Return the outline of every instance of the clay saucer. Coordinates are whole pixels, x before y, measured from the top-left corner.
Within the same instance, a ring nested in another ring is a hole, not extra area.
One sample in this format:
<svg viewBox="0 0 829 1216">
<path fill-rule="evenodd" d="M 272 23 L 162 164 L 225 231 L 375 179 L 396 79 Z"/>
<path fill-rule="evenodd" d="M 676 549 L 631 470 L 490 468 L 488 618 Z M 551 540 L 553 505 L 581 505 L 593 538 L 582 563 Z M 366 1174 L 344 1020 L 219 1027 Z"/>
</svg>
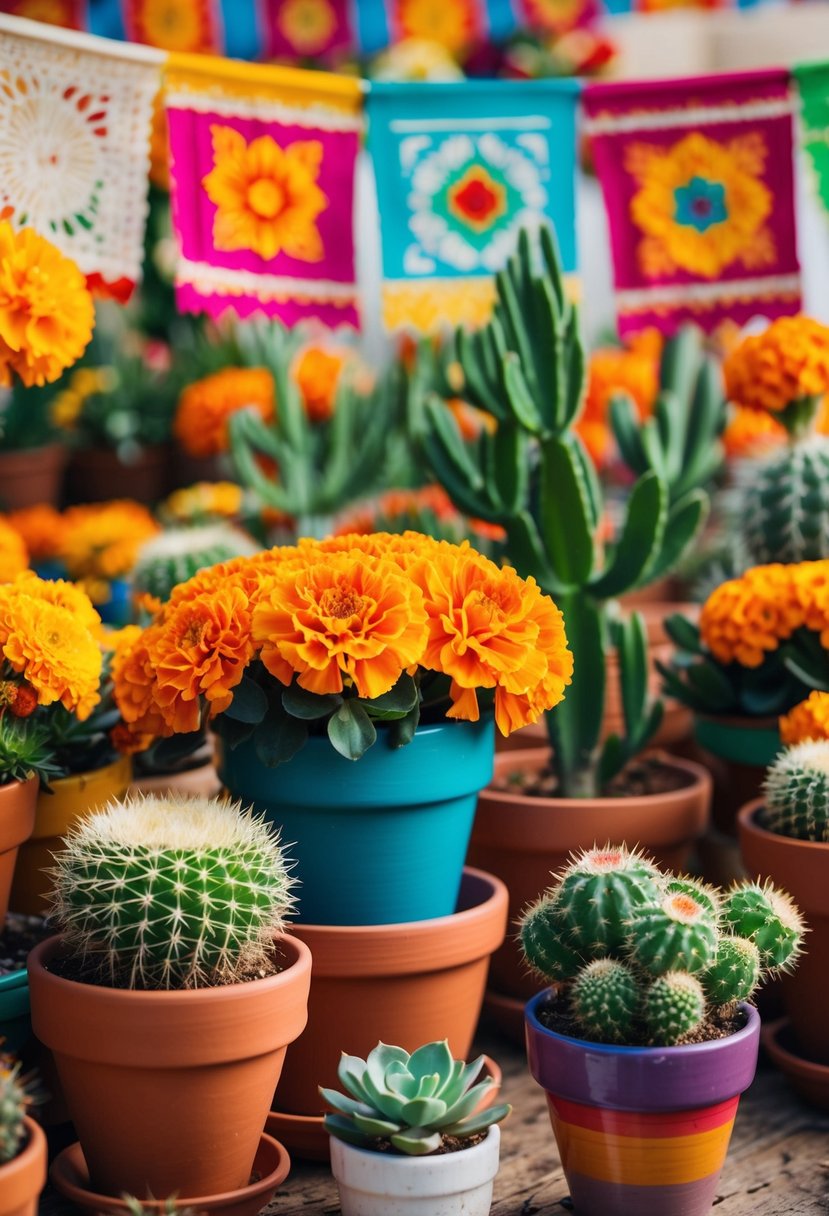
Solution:
<svg viewBox="0 0 829 1216">
<path fill-rule="evenodd" d="M 524 1041 L 524 1014 L 526 1002 L 521 998 L 504 995 L 488 988 L 485 993 L 483 1010 L 488 1022 L 512 1042 L 523 1047 Z"/>
<path fill-rule="evenodd" d="M 254 1161 L 252 1180 L 245 1188 L 207 1197 L 181 1199 L 181 1204 L 196 1216 L 219 1213 L 223 1216 L 256 1216 L 265 1207 L 288 1174 L 291 1162 L 288 1154 L 283 1146 L 269 1135 L 263 1133 Z M 58 1155 L 51 1166 L 50 1175 L 51 1182 L 59 1193 L 79 1208 L 95 1216 L 126 1216 L 130 1209 L 124 1199 L 97 1194 L 90 1190 L 87 1166 L 79 1142 L 75 1142 Z M 146 1213 L 164 1213 L 166 1205 L 164 1200 L 143 1200 L 143 1208 Z"/>
<path fill-rule="evenodd" d="M 266 1132 L 287 1145 L 293 1157 L 308 1161 L 329 1161 L 329 1137 L 324 1128 L 323 1116 L 304 1116 L 287 1114 L 271 1109 L 266 1124 Z M 479 1079 L 490 1077 L 496 1082 L 478 1108 L 483 1109 L 494 1101 L 500 1089 L 502 1078 L 502 1072 L 499 1065 L 487 1055 Z"/>
<path fill-rule="evenodd" d="M 762 1028 L 762 1042 L 775 1067 L 785 1074 L 795 1090 L 803 1099 L 825 1110 L 829 1110 L 829 1065 L 812 1061 L 799 1054 L 799 1050 L 788 1018 L 782 1018 Z"/>
</svg>

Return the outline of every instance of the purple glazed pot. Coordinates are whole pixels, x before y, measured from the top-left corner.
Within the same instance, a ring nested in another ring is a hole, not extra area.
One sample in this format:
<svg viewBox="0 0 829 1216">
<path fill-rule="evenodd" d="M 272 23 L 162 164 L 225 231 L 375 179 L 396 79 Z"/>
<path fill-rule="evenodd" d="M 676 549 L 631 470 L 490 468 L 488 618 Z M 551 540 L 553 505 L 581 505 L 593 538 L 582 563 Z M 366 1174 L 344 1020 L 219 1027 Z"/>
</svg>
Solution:
<svg viewBox="0 0 829 1216">
<path fill-rule="evenodd" d="M 580 1041 L 548 1030 L 537 1019 L 538 1008 L 551 997 L 546 990 L 528 1002 L 524 1016 L 530 1073 L 547 1093 L 550 1117 L 577 1216 L 704 1216 L 711 1207 L 730 1138 L 739 1097 L 753 1081 L 758 1053 L 760 1020 L 755 1008 L 743 1004 L 744 1028 L 724 1039 L 676 1047 L 631 1048 Z"/>
</svg>

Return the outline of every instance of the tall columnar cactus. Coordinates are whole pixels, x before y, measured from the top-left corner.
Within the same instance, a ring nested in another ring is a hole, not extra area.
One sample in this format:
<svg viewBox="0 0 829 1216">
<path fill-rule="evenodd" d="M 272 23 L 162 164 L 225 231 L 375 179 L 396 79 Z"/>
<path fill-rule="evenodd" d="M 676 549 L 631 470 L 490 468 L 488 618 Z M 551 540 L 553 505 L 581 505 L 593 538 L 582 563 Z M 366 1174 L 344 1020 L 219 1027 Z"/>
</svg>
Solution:
<svg viewBox="0 0 829 1216">
<path fill-rule="evenodd" d="M 113 803 L 83 820 L 66 839 L 66 850 L 57 855 L 52 915 L 63 930 L 68 947 L 87 970 L 114 986 L 132 988 L 183 988 L 230 982 L 253 973 L 270 962 L 273 935 L 280 931 L 292 902 L 290 877 L 277 837 L 265 822 L 231 804 L 207 799 L 149 797 Z"/>
<path fill-rule="evenodd" d="M 664 874 L 638 854 L 622 846 L 591 849 L 573 860 L 521 919 L 521 939 L 525 957 L 532 969 L 555 987 L 580 1035 L 594 1041 L 666 1045 L 705 1035 L 707 1019 L 721 1019 L 739 1001 L 749 999 L 761 979 L 794 963 L 804 928 L 789 897 L 773 889 L 745 883 L 725 895 L 695 880 Z M 602 883 L 591 888 L 583 880 L 601 873 Z"/>
<path fill-rule="evenodd" d="M 660 721 L 661 705 L 650 705 L 647 694 L 647 645 L 641 617 L 615 620 L 609 604 L 622 593 L 655 580 L 670 571 L 698 531 L 707 507 L 706 495 L 696 488 L 679 494 L 679 474 L 665 463 L 655 445 L 644 453 L 648 465 L 631 490 L 616 540 L 605 549 L 598 538 L 605 514 L 599 478 L 574 428 L 582 408 L 585 385 L 585 357 L 576 309 L 566 298 L 558 255 L 550 232 L 540 235 L 540 265 L 536 265 L 529 235 L 523 232 L 516 255 L 496 278 L 497 298 L 492 321 L 478 332 L 458 331 L 455 342 L 463 398 L 495 417 L 497 429 L 483 428 L 476 440 L 466 442 L 445 403 L 435 391 L 434 359 L 428 351 L 421 364 L 422 393 L 414 392 L 413 425 L 434 473 L 462 513 L 503 526 L 508 558 L 524 577 L 532 574 L 562 609 L 576 665 L 566 701 L 548 719 L 560 792 L 566 797 L 593 797 L 650 740 Z M 618 653 L 625 731 L 601 743 L 607 653 L 613 647 Z M 682 455 L 699 468 L 696 442 L 708 447 L 702 428 L 696 440 L 689 433 Z"/>
<path fill-rule="evenodd" d="M 27 1111 L 28 1103 L 25 1088 L 19 1078 L 19 1065 L 12 1066 L 0 1056 L 0 1165 L 11 1161 L 18 1153 L 22 1145 L 25 1133 L 24 1121 Z"/>
<path fill-rule="evenodd" d="M 164 602 L 168 600 L 174 587 L 188 580 L 202 569 L 239 556 L 253 555 L 259 547 L 247 534 L 229 524 L 217 523 L 202 526 L 167 529 L 143 546 L 139 553 L 132 577 L 133 591 L 148 594 Z"/>
<path fill-rule="evenodd" d="M 764 787 L 765 803 L 763 822 L 768 829 L 779 834 L 807 841 L 829 843 L 829 741 L 808 741 L 785 749 L 768 770 Z"/>
</svg>

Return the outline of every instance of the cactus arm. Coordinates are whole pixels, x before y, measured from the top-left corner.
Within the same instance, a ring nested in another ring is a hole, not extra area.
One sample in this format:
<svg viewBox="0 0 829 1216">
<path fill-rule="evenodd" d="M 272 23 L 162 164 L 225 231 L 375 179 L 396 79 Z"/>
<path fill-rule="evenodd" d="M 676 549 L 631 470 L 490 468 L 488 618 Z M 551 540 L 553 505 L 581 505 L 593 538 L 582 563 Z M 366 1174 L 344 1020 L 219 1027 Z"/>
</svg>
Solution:
<svg viewBox="0 0 829 1216">
<path fill-rule="evenodd" d="M 525 375 L 525 369 L 515 352 L 509 351 L 503 357 L 503 383 L 505 395 L 514 418 L 527 432 L 537 435 L 543 431 L 543 423 L 535 404 L 532 393 Z"/>
<path fill-rule="evenodd" d="M 275 510 L 288 514 L 292 513 L 292 503 L 283 486 L 277 484 L 268 478 L 256 461 L 248 435 L 242 425 L 243 415 L 239 414 L 230 419 L 231 455 L 235 469 L 243 484 L 254 490 L 264 503 Z"/>
<path fill-rule="evenodd" d="M 555 755 L 560 787 L 560 795 L 564 797 L 596 797 L 600 793 L 596 757 L 604 712 L 606 676 L 605 639 L 601 609 L 576 592 L 567 590 L 558 595 L 558 603 L 563 613 L 569 642 L 574 658 L 574 676 L 565 699 L 546 720 Z"/>
<path fill-rule="evenodd" d="M 495 492 L 492 496 L 499 498 L 506 512 L 511 516 L 521 510 L 526 503 L 529 485 L 529 461 L 528 442 L 525 435 L 518 427 L 502 424 L 496 441 L 490 434 L 482 433 L 481 440 L 491 474 L 490 485 Z"/>
<path fill-rule="evenodd" d="M 520 266 L 515 270 L 517 259 L 513 258 L 507 268 L 495 275 L 498 300 L 498 314 L 501 321 L 508 351 L 512 353 L 522 370 L 529 397 L 535 401 L 540 399 L 540 388 L 536 372 L 536 361 L 541 353 L 536 340 L 540 336 L 533 333 L 533 317 L 523 312 L 514 283 L 513 274 L 520 279 L 521 275 Z M 528 299 L 533 300 L 535 293 L 528 278 L 524 284 Z"/>
<path fill-rule="evenodd" d="M 623 530 L 608 567 L 605 572 L 590 584 L 591 593 L 598 599 L 613 598 L 636 584 L 650 568 L 661 550 L 667 518 L 667 488 L 655 472 L 649 472 L 638 480 L 629 499 Z"/>
<path fill-rule="evenodd" d="M 507 537 L 506 550 L 510 561 L 524 576 L 533 576 L 546 593 L 557 595 L 563 589 L 563 585 L 551 570 L 536 523 L 527 510 L 518 512 L 506 525 Z"/>
<path fill-rule="evenodd" d="M 595 531 L 602 517 L 604 508 L 604 498 L 600 481 L 593 463 L 586 451 L 583 443 L 578 433 L 573 433 L 570 437 L 574 456 L 581 468 L 586 488 L 591 528 Z"/>
<path fill-rule="evenodd" d="M 563 371 L 562 400 L 565 408 L 562 414 L 555 416 L 560 430 L 565 430 L 573 424 L 581 413 L 586 385 L 586 359 L 583 343 L 579 340 L 578 327 L 578 311 L 574 306 L 570 312 L 565 338 L 565 346 L 568 353 L 567 364 Z M 565 363 L 561 358 L 560 363 Z"/>
<path fill-rule="evenodd" d="M 427 417 L 430 424 L 430 434 L 438 443 L 446 461 L 454 470 L 456 477 L 477 493 L 486 493 L 485 479 L 478 468 L 474 465 L 460 432 L 457 422 L 440 399 L 433 395 L 426 402 Z"/>
<path fill-rule="evenodd" d="M 620 393 L 613 396 L 610 403 L 610 418 L 612 431 L 622 459 L 629 469 L 640 474 L 646 467 L 646 459 L 640 432 L 640 424 L 634 403 L 627 393 Z"/>
<path fill-rule="evenodd" d="M 589 580 L 594 560 L 594 549 L 589 495 L 580 460 L 575 454 L 573 441 L 567 439 L 551 438 L 542 443 L 540 476 L 541 510 L 539 523 L 551 567 L 557 578 L 565 585 L 582 586 Z"/>
<path fill-rule="evenodd" d="M 485 329 L 473 334 L 463 330 L 459 331 L 457 337 L 458 358 L 464 373 L 466 395 L 472 403 L 492 414 L 498 420 L 505 419 L 506 413 L 503 403 L 502 376 L 502 362 L 506 347 L 499 321 L 494 317 Z"/>
<path fill-rule="evenodd" d="M 660 370 L 660 382 L 664 388 L 674 394 L 682 406 L 689 407 L 702 354 L 702 334 L 695 326 L 685 325 L 666 342 L 662 352 Z"/>
<path fill-rule="evenodd" d="M 539 243 L 545 280 L 551 285 L 555 297 L 558 313 L 564 313 L 567 307 L 567 302 L 560 257 L 555 233 L 552 227 L 546 226 L 541 229 Z M 529 238 L 526 245 L 529 246 Z"/>
<path fill-rule="evenodd" d="M 695 490 L 673 504 L 668 514 L 662 537 L 661 547 L 652 564 L 645 572 L 646 577 L 643 581 L 654 582 L 674 569 L 703 526 L 709 510 L 709 498 L 702 490 Z"/>
</svg>

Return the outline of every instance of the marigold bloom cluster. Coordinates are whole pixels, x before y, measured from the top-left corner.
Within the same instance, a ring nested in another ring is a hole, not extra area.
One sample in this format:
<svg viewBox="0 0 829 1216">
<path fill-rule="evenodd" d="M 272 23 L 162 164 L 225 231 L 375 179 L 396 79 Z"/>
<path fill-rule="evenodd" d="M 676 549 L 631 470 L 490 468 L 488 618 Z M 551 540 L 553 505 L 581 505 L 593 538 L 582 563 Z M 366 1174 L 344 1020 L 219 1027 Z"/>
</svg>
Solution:
<svg viewBox="0 0 829 1216">
<path fill-rule="evenodd" d="M 466 544 L 454 545 L 413 533 L 397 534 L 339 536 L 323 542 L 307 541 L 214 566 L 178 587 L 147 629 L 117 653 L 113 665 L 116 699 L 126 722 L 135 730 L 163 735 L 196 729 L 202 720 L 227 710 L 248 665 L 257 660 L 281 686 L 295 682 L 310 693 L 355 695 L 372 700 L 389 691 L 404 673 L 438 672 L 450 678 L 452 704 L 447 716 L 475 721 L 480 717 L 477 690 L 494 690 L 496 723 L 504 734 L 533 721 L 561 700 L 573 667 L 560 612 L 532 579 L 522 580 L 511 568 L 500 568 Z"/>
<path fill-rule="evenodd" d="M 59 554 L 65 528 L 63 516 L 53 507 L 44 503 L 10 512 L 5 518 L 5 522 L 19 534 L 32 561 L 40 561 L 56 558 Z"/>
<path fill-rule="evenodd" d="M 228 422 L 232 415 L 243 409 L 254 409 L 266 422 L 273 418 L 276 406 L 274 380 L 265 368 L 227 368 L 189 385 L 180 396 L 174 424 L 174 433 L 186 452 L 194 458 L 207 458 L 227 452 L 229 444 Z"/>
<path fill-rule="evenodd" d="M 743 406 L 734 406 L 722 438 L 727 459 L 752 458 L 762 456 L 787 441 L 787 430 L 773 415 Z"/>
<path fill-rule="evenodd" d="M 829 559 L 788 565 L 774 564 L 752 568 L 740 577 L 725 582 L 712 593 L 702 608 L 700 626 L 702 640 L 711 653 L 724 664 L 735 662 L 747 668 L 759 667 L 767 655 L 775 651 L 800 628 L 804 627 L 819 634 L 823 646 L 829 649 Z"/>
<path fill-rule="evenodd" d="M 58 702 L 82 720 L 86 720 L 100 699 L 99 689 L 103 659 L 99 638 L 100 620 L 91 603 L 78 588 L 63 582 L 46 582 L 27 572 L 0 589 L 0 654 L 11 671 L 22 676 L 35 692 L 39 705 L 47 706 Z"/>
<path fill-rule="evenodd" d="M 27 386 L 50 384 L 80 358 L 91 339 L 94 322 L 94 306 L 84 276 L 76 265 L 47 240 L 28 227 L 17 231 L 6 221 L 0 221 L 0 385 L 9 386 L 15 374 Z"/>
<path fill-rule="evenodd" d="M 29 562 L 29 557 L 26 545 L 19 532 L 6 520 L 0 517 L 0 584 L 11 582 L 20 574 L 28 568 Z"/>
<path fill-rule="evenodd" d="M 235 519 L 241 511 L 243 504 L 243 493 L 240 486 L 232 482 L 200 482 L 173 492 L 164 502 L 161 513 L 164 517 L 179 523 L 204 522 L 213 519 Z"/>
<path fill-rule="evenodd" d="M 793 402 L 806 398 L 822 396 L 829 391 L 829 328 L 805 316 L 778 318 L 762 334 L 746 337 L 727 357 L 724 367 L 727 396 L 736 404 L 753 409 L 780 412 Z"/>
<path fill-rule="evenodd" d="M 300 393 L 306 413 L 312 422 L 319 423 L 329 420 L 333 416 L 337 392 L 346 359 L 344 354 L 318 347 L 307 347 L 298 357 L 293 370 L 294 378 Z"/>
<path fill-rule="evenodd" d="M 159 531 L 159 526 L 145 506 L 131 500 L 114 500 L 106 503 L 82 505 L 70 508 L 63 515 L 62 534 L 58 553 L 72 579 L 108 582 L 123 577 L 132 570 L 139 550 L 144 543 Z"/>
<path fill-rule="evenodd" d="M 780 717 L 779 724 L 781 739 L 784 745 L 789 746 L 809 741 L 829 739 L 829 693 L 813 691 L 806 700 L 793 707 L 787 714 Z"/>
</svg>

